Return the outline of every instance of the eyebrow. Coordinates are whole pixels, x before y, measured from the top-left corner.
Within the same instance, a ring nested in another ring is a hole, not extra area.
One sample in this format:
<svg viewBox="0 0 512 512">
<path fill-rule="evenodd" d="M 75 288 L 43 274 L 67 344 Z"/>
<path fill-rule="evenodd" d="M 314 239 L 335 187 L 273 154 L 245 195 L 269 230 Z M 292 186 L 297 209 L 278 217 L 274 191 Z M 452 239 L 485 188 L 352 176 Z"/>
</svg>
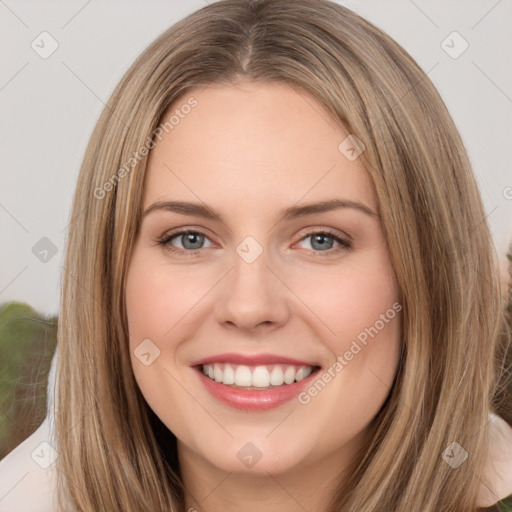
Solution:
<svg viewBox="0 0 512 512">
<path fill-rule="evenodd" d="M 359 202 L 342 199 L 332 199 L 319 202 L 306 204 L 301 206 L 292 206 L 280 211 L 277 222 L 294 219 L 313 214 L 327 212 L 339 209 L 351 208 L 363 213 L 368 216 L 375 218 L 380 217 L 380 215 L 364 204 Z M 224 223 L 220 214 L 210 207 L 204 204 L 180 201 L 159 201 L 148 207 L 143 214 L 143 218 L 155 211 L 166 211 L 195 216 L 204 218 Z"/>
</svg>

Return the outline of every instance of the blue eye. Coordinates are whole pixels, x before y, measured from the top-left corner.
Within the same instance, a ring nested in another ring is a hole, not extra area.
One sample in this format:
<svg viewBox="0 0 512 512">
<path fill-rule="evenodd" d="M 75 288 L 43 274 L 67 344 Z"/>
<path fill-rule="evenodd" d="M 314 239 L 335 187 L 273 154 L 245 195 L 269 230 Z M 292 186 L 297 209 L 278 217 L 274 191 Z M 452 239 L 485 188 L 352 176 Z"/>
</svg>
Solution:
<svg viewBox="0 0 512 512">
<path fill-rule="evenodd" d="M 325 252 L 329 251 L 329 253 L 336 252 L 340 250 L 347 250 L 351 248 L 351 244 L 346 240 L 341 238 L 335 234 L 331 232 L 327 231 L 311 232 L 301 239 L 301 241 L 311 239 L 311 246 L 315 249 L 319 247 L 320 251 L 314 251 L 317 252 Z M 339 243 L 339 246 L 332 251 L 333 242 Z M 331 242 L 327 241 L 331 239 Z"/>
<path fill-rule="evenodd" d="M 205 240 L 209 240 L 205 233 L 197 230 L 183 230 L 168 234 L 157 240 L 158 245 L 162 246 L 167 250 L 175 254 L 188 256 L 195 255 L 202 249 L 206 247 L 203 246 Z M 321 231 L 312 231 L 301 238 L 299 242 L 311 238 L 311 245 L 314 252 L 331 254 L 349 250 L 352 246 L 350 242 L 340 237 L 335 233 L 327 230 Z M 183 247 L 177 247 L 171 242 L 175 239 L 178 239 Z M 339 245 L 333 248 L 333 242 Z"/>
<path fill-rule="evenodd" d="M 183 254 L 187 253 L 194 254 L 198 252 L 198 250 L 203 248 L 202 245 L 207 238 L 205 234 L 199 231 L 183 230 L 173 234 L 164 236 L 158 243 L 170 251 L 179 254 Z M 176 238 L 182 243 L 182 248 L 177 248 L 170 243 Z"/>
</svg>

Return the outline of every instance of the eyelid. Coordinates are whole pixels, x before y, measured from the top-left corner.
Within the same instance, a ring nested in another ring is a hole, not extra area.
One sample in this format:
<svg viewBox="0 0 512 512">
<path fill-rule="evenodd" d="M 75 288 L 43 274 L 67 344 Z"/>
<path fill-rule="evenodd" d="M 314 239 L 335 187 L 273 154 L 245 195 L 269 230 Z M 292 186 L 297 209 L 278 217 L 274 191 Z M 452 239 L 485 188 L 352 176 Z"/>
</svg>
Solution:
<svg viewBox="0 0 512 512">
<path fill-rule="evenodd" d="M 338 243 L 338 247 L 326 250 L 327 251 L 312 251 L 313 254 L 322 256 L 323 252 L 326 255 L 333 255 L 345 250 L 351 250 L 353 247 L 352 237 L 337 230 L 332 228 L 321 228 L 309 227 L 305 233 L 301 235 L 299 239 L 292 245 L 295 245 L 305 240 L 311 236 L 318 234 L 327 235 L 332 238 Z"/>
<path fill-rule="evenodd" d="M 203 228 L 189 227 L 183 227 L 179 228 L 175 228 L 174 230 L 167 231 L 162 235 L 156 239 L 157 244 L 167 248 L 168 243 L 170 248 L 170 240 L 174 238 L 188 233 L 192 233 L 202 235 L 206 238 L 212 242 L 212 244 L 217 245 L 212 241 L 210 237 L 207 233 Z M 189 254 L 193 254 L 205 248 L 185 250 L 178 248 L 173 248 L 178 252 L 185 252 Z"/>
<path fill-rule="evenodd" d="M 301 242 L 313 235 L 318 234 L 328 235 L 338 243 L 338 247 L 329 249 L 324 251 L 318 251 L 310 250 L 314 254 L 323 255 L 334 255 L 341 251 L 347 251 L 352 249 L 352 237 L 349 235 L 333 228 L 317 227 L 311 226 L 302 230 L 302 234 L 293 245 Z M 173 247 L 169 242 L 174 238 L 188 233 L 192 233 L 202 235 L 216 245 L 203 228 L 189 227 L 181 227 L 166 232 L 156 240 L 157 244 L 163 246 L 164 249 L 177 254 L 194 255 L 206 248 L 193 249 L 189 250 Z"/>
<path fill-rule="evenodd" d="M 338 228 L 325 227 L 318 225 L 313 225 L 302 229 L 300 232 L 304 234 L 300 235 L 299 241 L 303 239 L 306 236 L 317 233 L 324 233 L 332 235 L 343 239 L 348 242 L 353 243 L 353 238 L 347 232 L 336 229 Z"/>
</svg>

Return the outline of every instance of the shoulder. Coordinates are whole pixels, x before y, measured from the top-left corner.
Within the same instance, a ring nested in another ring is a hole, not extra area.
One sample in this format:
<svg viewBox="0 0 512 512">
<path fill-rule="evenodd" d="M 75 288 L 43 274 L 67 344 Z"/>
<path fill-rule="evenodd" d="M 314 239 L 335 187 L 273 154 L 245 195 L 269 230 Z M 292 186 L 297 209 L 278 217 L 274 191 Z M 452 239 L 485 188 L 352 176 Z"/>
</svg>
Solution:
<svg viewBox="0 0 512 512">
<path fill-rule="evenodd" d="M 505 420 L 494 414 L 490 414 L 490 440 L 488 462 L 484 471 L 483 479 L 486 483 L 481 486 L 479 498 L 479 506 L 484 507 L 489 507 L 509 496 L 512 494 L 512 428 Z"/>
<path fill-rule="evenodd" d="M 51 435 L 48 420 L 45 420 L 37 430 L 22 443 L 0 461 L 0 511 L 5 512 L 50 512 L 55 511 L 54 500 L 56 485 L 56 475 L 54 462 L 56 455 L 52 447 Z"/>
</svg>

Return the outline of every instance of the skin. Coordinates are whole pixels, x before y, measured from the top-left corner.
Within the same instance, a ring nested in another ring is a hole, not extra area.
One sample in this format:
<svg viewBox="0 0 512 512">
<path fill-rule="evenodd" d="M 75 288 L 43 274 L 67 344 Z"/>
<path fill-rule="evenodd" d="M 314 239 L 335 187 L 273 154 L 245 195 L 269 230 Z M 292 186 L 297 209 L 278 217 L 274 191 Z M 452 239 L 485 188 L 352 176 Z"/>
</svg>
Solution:
<svg viewBox="0 0 512 512">
<path fill-rule="evenodd" d="M 130 264 L 126 292 L 132 366 L 137 383 L 150 407 L 177 437 L 180 464 L 187 489 L 186 506 L 211 511 L 325 510 L 343 469 L 355 452 L 367 442 L 369 425 L 385 402 L 396 374 L 401 342 L 400 316 L 398 312 L 307 405 L 294 399 L 277 408 L 263 412 L 238 411 L 216 400 L 202 387 L 197 372 L 189 366 L 196 359 L 226 352 L 254 354 L 268 353 L 316 362 L 326 370 L 350 348 L 352 342 L 364 329 L 374 325 L 401 297 L 378 215 L 371 216 L 349 207 L 276 223 L 279 210 L 287 207 L 336 198 L 360 202 L 378 214 L 378 203 L 371 179 L 359 158 L 351 162 L 337 147 L 348 135 L 311 96 L 285 85 L 242 82 L 236 86 L 214 85 L 188 93 L 197 100 L 197 106 L 158 142 L 150 154 L 144 194 L 144 210 L 157 201 L 177 200 L 205 203 L 222 215 L 223 222 L 162 210 L 153 211 L 143 219 Z M 157 243 L 158 239 L 176 228 L 195 228 L 207 234 L 198 253 L 192 255 L 185 235 L 172 238 L 173 246 L 190 254 L 176 255 Z M 235 250 L 250 235 L 264 250 L 254 262 L 248 264 Z M 147 338 L 161 351 L 152 364 L 144 366 L 133 352 Z M 337 236 L 351 239 L 351 248 L 334 252 L 340 243 L 329 237 L 321 249 L 310 232 L 335 231 Z M 252 467 L 246 467 L 236 455 L 250 441 L 262 456 Z"/>
<path fill-rule="evenodd" d="M 488 462 L 487 466 L 484 471 L 484 476 L 480 490 L 478 501 L 479 507 L 489 507 L 498 501 L 512 494 L 512 428 L 499 416 L 492 414 L 490 420 L 490 440 Z"/>
</svg>

